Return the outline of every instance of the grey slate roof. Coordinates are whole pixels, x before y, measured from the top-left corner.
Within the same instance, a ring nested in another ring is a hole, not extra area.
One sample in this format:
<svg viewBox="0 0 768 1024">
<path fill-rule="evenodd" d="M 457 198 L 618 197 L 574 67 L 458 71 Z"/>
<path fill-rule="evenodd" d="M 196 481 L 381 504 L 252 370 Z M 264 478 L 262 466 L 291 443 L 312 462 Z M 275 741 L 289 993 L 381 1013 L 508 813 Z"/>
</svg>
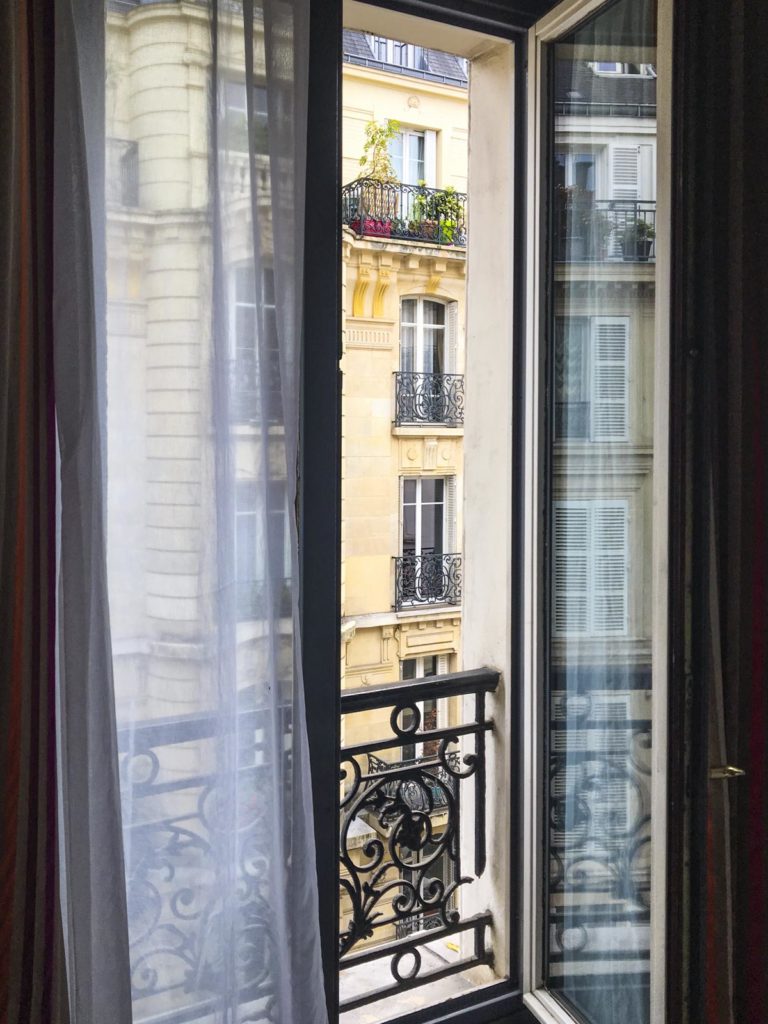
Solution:
<svg viewBox="0 0 768 1024">
<path fill-rule="evenodd" d="M 574 105 L 585 104 L 605 104 L 649 107 L 656 107 L 656 78 L 642 76 L 602 75 L 596 74 L 587 62 L 558 60 L 555 66 L 555 102 Z"/>
<path fill-rule="evenodd" d="M 393 65 L 383 64 L 376 60 L 365 33 L 355 30 L 343 29 L 343 53 L 346 59 L 351 59 L 353 63 L 357 61 L 370 62 L 372 66 L 378 67 L 398 73 L 430 80 L 451 80 L 451 84 L 467 86 L 467 78 L 461 61 L 454 55 L 431 49 L 424 50 L 427 68 L 423 70 L 412 69 Z"/>
</svg>

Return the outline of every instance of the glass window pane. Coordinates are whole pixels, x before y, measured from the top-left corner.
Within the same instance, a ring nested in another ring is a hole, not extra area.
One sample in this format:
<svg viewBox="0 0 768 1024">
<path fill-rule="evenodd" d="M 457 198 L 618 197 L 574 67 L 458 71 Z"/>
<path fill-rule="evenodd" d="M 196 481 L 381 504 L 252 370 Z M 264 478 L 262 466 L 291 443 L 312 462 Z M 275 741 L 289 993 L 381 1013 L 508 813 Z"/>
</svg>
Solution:
<svg viewBox="0 0 768 1024">
<path fill-rule="evenodd" d="M 401 303 L 401 323 L 412 324 L 416 324 L 417 310 L 417 299 L 403 299 Z"/>
<path fill-rule="evenodd" d="M 421 482 L 421 499 L 423 504 L 430 503 L 437 501 L 437 484 L 442 482 L 442 480 L 436 480 L 430 477 L 425 477 Z"/>
<path fill-rule="evenodd" d="M 429 300 L 424 300 L 424 323 L 428 325 L 444 325 L 445 321 L 445 304 Z"/>
<path fill-rule="evenodd" d="M 398 132 L 396 136 L 389 141 L 388 148 L 394 171 L 396 176 L 399 181 L 403 181 L 403 152 L 404 144 L 403 133 Z"/>
<path fill-rule="evenodd" d="M 404 372 L 414 372 L 416 368 L 415 366 L 416 350 L 416 328 L 412 326 L 401 326 L 400 343 L 400 369 Z"/>
<path fill-rule="evenodd" d="M 411 554 L 416 552 L 416 521 L 417 513 L 416 506 L 412 505 L 405 505 L 403 511 L 403 554 Z"/>
<path fill-rule="evenodd" d="M 551 311 L 548 329 L 551 394 L 550 577 L 548 660 L 549 768 L 547 822 L 548 862 L 545 949 L 547 985 L 588 1024 L 650 1024 L 650 766 L 652 683 L 651 620 L 655 231 L 655 78 L 643 76 L 627 79 L 614 72 L 634 62 L 655 63 L 655 6 L 652 0 L 621 0 L 602 9 L 549 49 L 554 90 L 549 150 Z"/>
<path fill-rule="evenodd" d="M 404 503 L 414 503 L 416 499 L 417 480 L 413 479 L 406 479 L 403 483 L 403 497 Z"/>
<path fill-rule="evenodd" d="M 440 329 L 425 329 L 424 334 L 423 361 L 423 373 L 444 373 L 445 362 L 444 357 L 444 331 Z"/>
</svg>

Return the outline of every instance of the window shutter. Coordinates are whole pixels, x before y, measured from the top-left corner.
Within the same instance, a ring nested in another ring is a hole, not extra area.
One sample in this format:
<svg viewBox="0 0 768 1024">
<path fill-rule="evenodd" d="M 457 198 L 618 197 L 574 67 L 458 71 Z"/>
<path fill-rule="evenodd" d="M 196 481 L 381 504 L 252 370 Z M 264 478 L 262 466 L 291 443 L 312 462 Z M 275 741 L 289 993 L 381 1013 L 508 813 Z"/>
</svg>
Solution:
<svg viewBox="0 0 768 1024">
<path fill-rule="evenodd" d="M 431 129 L 424 132 L 424 173 L 426 186 L 430 188 L 437 188 L 436 158 L 436 139 L 437 133 Z"/>
<path fill-rule="evenodd" d="M 593 441 L 618 441 L 627 439 L 628 425 L 628 375 L 629 319 L 625 317 L 593 317 L 592 322 L 591 436 Z"/>
<path fill-rule="evenodd" d="M 437 655 L 437 664 L 436 668 L 437 670 L 436 675 L 444 675 L 449 673 L 449 655 Z"/>
<path fill-rule="evenodd" d="M 588 607 L 590 535 L 589 522 L 589 504 L 585 502 L 562 501 L 554 503 L 553 556 L 553 632 L 555 636 L 582 635 L 587 633 L 589 624 Z"/>
<path fill-rule="evenodd" d="M 639 151 L 637 146 L 616 146 L 612 148 L 611 173 L 612 198 L 616 200 L 637 200 L 639 185 Z"/>
<path fill-rule="evenodd" d="M 455 375 L 458 371 L 458 302 L 449 302 L 446 306 L 446 355 L 445 359 L 446 373 Z"/>
<path fill-rule="evenodd" d="M 456 478 L 452 476 L 445 478 L 444 499 L 445 531 L 445 553 L 457 553 L 458 534 L 457 523 Z"/>
<path fill-rule="evenodd" d="M 656 163 L 655 156 L 655 146 L 651 144 L 644 144 L 639 146 L 639 164 L 640 168 L 638 196 L 645 201 L 655 201 L 656 197 L 655 176 Z"/>
<path fill-rule="evenodd" d="M 595 501 L 592 508 L 592 563 L 591 580 L 592 602 L 592 633 L 597 634 L 626 634 L 628 615 L 628 594 L 627 505 L 625 501 Z"/>
</svg>

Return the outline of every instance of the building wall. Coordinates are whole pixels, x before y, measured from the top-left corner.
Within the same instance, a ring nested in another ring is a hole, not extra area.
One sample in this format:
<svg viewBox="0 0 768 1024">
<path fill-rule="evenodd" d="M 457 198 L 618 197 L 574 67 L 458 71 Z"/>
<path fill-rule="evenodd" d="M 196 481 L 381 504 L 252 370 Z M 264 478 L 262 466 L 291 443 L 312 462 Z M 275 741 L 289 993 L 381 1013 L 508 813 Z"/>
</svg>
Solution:
<svg viewBox="0 0 768 1024">
<path fill-rule="evenodd" d="M 451 670 L 460 668 L 460 607 L 394 610 L 394 559 L 401 551 L 401 482 L 404 477 L 455 477 L 456 494 L 455 549 L 461 552 L 462 428 L 432 424 L 396 427 L 394 375 L 400 366 L 400 306 L 402 298 L 421 296 L 456 303 L 458 330 L 454 373 L 464 374 L 464 345 L 466 249 L 407 241 L 361 239 L 346 227 L 343 242 L 343 273 L 342 542 L 343 548 L 342 617 L 342 686 L 381 684 L 399 679 L 403 659 L 444 655 Z M 436 187 L 467 191 L 468 90 L 344 63 L 343 71 L 342 174 L 345 183 L 358 177 L 367 123 L 397 120 L 402 127 L 436 132 Z M 344 724 L 347 742 L 377 724 L 371 720 Z"/>
</svg>

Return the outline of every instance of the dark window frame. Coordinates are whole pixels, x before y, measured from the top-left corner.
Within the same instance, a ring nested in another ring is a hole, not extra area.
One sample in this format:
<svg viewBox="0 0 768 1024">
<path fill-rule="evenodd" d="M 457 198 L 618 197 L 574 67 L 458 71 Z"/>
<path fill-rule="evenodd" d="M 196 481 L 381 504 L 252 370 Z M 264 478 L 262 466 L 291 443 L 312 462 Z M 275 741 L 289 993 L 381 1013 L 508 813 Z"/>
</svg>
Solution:
<svg viewBox="0 0 768 1024">
<path fill-rule="evenodd" d="M 341 382 L 339 369 L 341 328 L 340 300 L 341 288 L 341 142 L 342 0 L 311 0 L 307 185 L 306 198 L 305 342 L 303 348 L 299 511 L 302 581 L 303 662 L 315 815 L 322 946 L 330 1020 L 337 1022 L 338 986 L 337 957 L 338 902 L 337 886 L 338 782 L 336 755 L 339 747 L 340 493 Z M 550 0 L 513 0 L 503 6 L 495 0 L 386 0 L 377 6 L 507 38 L 515 42 L 517 106 L 515 125 L 516 178 L 512 185 L 516 210 L 524 211 L 526 119 L 525 96 L 527 29 L 554 5 Z M 451 1001 L 450 1008 L 429 1007 L 401 1019 L 400 1024 L 530 1024 L 534 1019 L 523 1005 L 520 987 L 522 922 L 521 851 L 512 844 L 509 869 L 515 898 L 510 919 L 510 980 Z M 685 447 L 685 360 L 680 356 L 681 284 L 685 279 L 681 253 L 683 195 L 680 179 L 675 183 L 673 239 L 674 250 L 671 470 L 686 470 L 690 454 Z M 517 216 L 516 223 L 513 450 L 514 478 L 520 480 L 524 463 L 523 408 L 524 343 L 524 216 Z M 683 568 L 678 559 L 671 580 L 670 668 L 678 676 L 685 652 Z M 670 900 L 669 1006 L 681 1004 L 681 965 L 686 936 Z M 685 778 L 682 742 L 676 759 L 670 761 L 669 808 L 680 816 Z M 670 860 L 668 893 L 679 889 L 684 835 L 682 828 L 669 836 Z M 670 508 L 670 532 L 682 559 L 688 535 L 682 498 Z M 670 725 L 688 731 L 684 688 L 670 687 Z M 679 147 L 685 96 L 678 74 L 674 81 L 675 143 Z M 522 586 L 514 586 L 510 628 L 519 629 L 522 619 Z M 676 0 L 676 69 L 682 49 L 680 30 L 688 0 Z M 513 791 L 509 805 L 513 829 L 521 819 L 522 794 Z M 512 503 L 515 522 L 522 522 L 523 491 L 518 487 Z M 522 565 L 522 532 L 514 529 L 512 557 Z M 522 744 L 511 768 L 511 778 L 522 778 Z M 522 665 L 517 664 L 510 691 L 521 693 Z M 513 725 L 519 733 L 521 707 L 513 708 Z"/>
</svg>

